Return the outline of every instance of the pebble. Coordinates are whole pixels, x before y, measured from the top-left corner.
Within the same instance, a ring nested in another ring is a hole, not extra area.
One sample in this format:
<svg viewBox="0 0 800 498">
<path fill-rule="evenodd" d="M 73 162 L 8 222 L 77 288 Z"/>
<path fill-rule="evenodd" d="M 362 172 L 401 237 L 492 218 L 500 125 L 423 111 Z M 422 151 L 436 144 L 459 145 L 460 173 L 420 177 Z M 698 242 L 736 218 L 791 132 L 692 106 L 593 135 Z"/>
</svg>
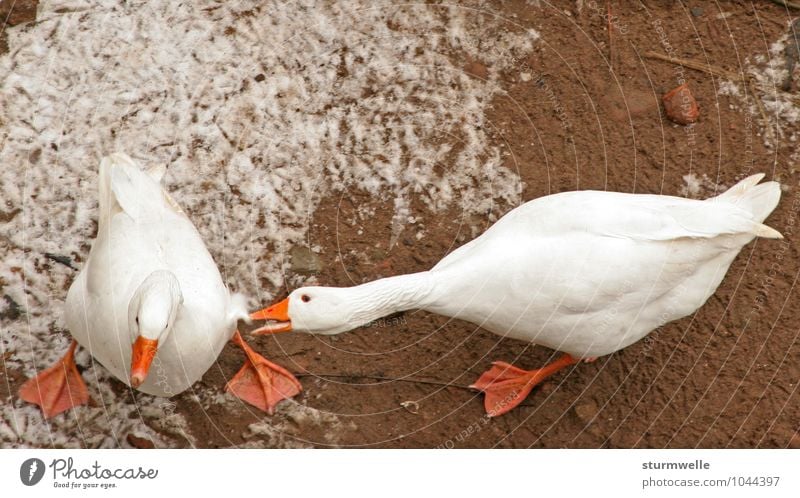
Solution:
<svg viewBox="0 0 800 498">
<path fill-rule="evenodd" d="M 697 103 L 687 84 L 685 83 L 666 93 L 662 99 L 667 117 L 674 122 L 683 125 L 687 125 L 696 122 L 699 116 L 699 111 Z"/>
<path fill-rule="evenodd" d="M 151 439 L 145 437 L 141 437 L 137 436 L 132 433 L 129 433 L 126 438 L 127 441 L 132 447 L 140 449 L 154 449 L 155 445 Z"/>
<path fill-rule="evenodd" d="M 319 273 L 322 269 L 322 264 L 318 255 L 306 247 L 298 246 L 294 246 L 290 251 L 290 259 L 292 271 L 299 274 L 314 274 Z"/>
<path fill-rule="evenodd" d="M 701 7 L 695 7 L 690 9 L 692 16 L 697 17 L 701 17 L 704 13 L 704 9 Z"/>
</svg>

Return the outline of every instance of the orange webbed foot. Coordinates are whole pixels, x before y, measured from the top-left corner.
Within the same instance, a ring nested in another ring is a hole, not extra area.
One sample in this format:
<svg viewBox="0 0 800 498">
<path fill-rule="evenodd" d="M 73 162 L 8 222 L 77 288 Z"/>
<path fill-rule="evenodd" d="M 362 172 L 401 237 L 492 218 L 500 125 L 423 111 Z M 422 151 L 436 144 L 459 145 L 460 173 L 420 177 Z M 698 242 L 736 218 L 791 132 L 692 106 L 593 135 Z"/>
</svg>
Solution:
<svg viewBox="0 0 800 498">
<path fill-rule="evenodd" d="M 27 402 L 39 405 L 45 417 L 49 419 L 76 406 L 88 403 L 89 399 L 88 390 L 76 367 L 74 360 L 74 352 L 77 346 L 77 342 L 73 340 L 65 356 L 54 365 L 24 383 L 19 390 L 19 397 Z"/>
<path fill-rule="evenodd" d="M 269 414 L 273 414 L 275 406 L 283 400 L 290 398 L 300 393 L 302 389 L 300 382 L 288 371 L 282 367 L 269 361 L 251 348 L 242 338 L 238 330 L 232 339 L 233 342 L 243 349 L 247 357 L 243 366 L 239 371 L 227 384 L 226 390 L 243 400 Z"/>
<path fill-rule="evenodd" d="M 507 413 L 522 402 L 530 393 L 535 386 L 554 373 L 579 361 L 569 355 L 565 354 L 555 361 L 540 369 L 532 370 L 524 370 L 504 362 L 493 362 L 492 367 L 481 375 L 481 376 L 474 384 L 470 386 L 485 393 L 484 405 L 487 415 L 493 417 Z"/>
</svg>

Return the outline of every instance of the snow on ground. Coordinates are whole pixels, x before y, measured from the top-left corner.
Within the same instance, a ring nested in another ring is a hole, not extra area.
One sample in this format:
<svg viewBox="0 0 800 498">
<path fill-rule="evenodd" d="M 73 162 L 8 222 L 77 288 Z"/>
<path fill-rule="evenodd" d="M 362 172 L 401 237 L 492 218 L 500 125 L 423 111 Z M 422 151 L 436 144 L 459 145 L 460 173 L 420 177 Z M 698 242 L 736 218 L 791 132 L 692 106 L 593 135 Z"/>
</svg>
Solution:
<svg viewBox="0 0 800 498">
<path fill-rule="evenodd" d="M 800 107 L 796 104 L 794 93 L 781 90 L 789 75 L 787 70 L 785 52 L 790 35 L 787 33 L 769 46 L 769 58 L 759 56 L 755 58 L 756 64 L 749 65 L 749 73 L 754 77 L 756 84 L 762 94 L 762 100 L 767 114 L 778 122 L 782 122 L 786 125 L 791 125 L 800 121 Z"/>
<path fill-rule="evenodd" d="M 408 218 L 409 199 L 414 195 L 434 211 L 452 205 L 481 214 L 494 202 L 517 203 L 521 186 L 515 174 L 500 165 L 500 151 L 487 146 L 485 110 L 497 92 L 496 75 L 532 48 L 536 32 L 510 31 L 508 24 L 475 8 L 429 4 L 396 6 L 368 1 L 320 2 L 55 0 L 41 2 L 37 23 L 9 29 L 9 54 L 0 57 L 0 244 L 3 255 L 0 270 L 0 347 L 6 366 L 29 375 L 55 362 L 70 341 L 63 328 L 63 300 L 76 271 L 47 259 L 45 252 L 85 261 L 96 226 L 96 172 L 101 156 L 123 150 L 145 165 L 160 163 L 168 165 L 167 186 L 198 227 L 231 287 L 250 296 L 252 306 L 269 300 L 271 292 L 282 284 L 285 257 L 292 244 L 303 241 L 308 217 L 326 194 L 347 189 L 363 189 L 394 206 L 396 232 Z M 171 446 L 193 436 L 183 433 L 186 423 L 159 399 L 140 396 L 140 404 L 128 403 L 112 393 L 109 376 L 99 365 L 83 374 L 99 407 L 84 407 L 44 425 L 36 409 L 9 398 L 0 407 L 0 446 L 119 446 L 129 432 L 152 438 L 158 446 Z M 491 60 L 486 81 L 463 73 L 464 60 Z M 90 366 L 86 353 L 78 361 Z"/>
<path fill-rule="evenodd" d="M 680 196 L 694 199 L 706 199 L 718 195 L 727 190 L 729 186 L 718 184 L 712 180 L 704 173 L 700 177 L 694 173 L 690 173 L 682 176 L 685 185 L 680 188 L 679 193 Z"/>
<path fill-rule="evenodd" d="M 761 134 L 765 137 L 765 145 L 769 147 L 775 147 L 775 141 L 782 142 L 797 142 L 800 123 L 800 109 L 795 92 L 784 91 L 783 87 L 789 76 L 787 65 L 786 49 L 791 40 L 788 32 L 770 45 L 767 56 L 756 56 L 752 62 L 748 61 L 747 72 L 752 77 L 774 136 L 768 131 Z M 748 98 L 749 110 L 752 115 L 759 116 L 760 112 L 752 98 Z M 792 166 L 800 161 L 800 152 L 795 152 L 788 157 Z"/>
</svg>

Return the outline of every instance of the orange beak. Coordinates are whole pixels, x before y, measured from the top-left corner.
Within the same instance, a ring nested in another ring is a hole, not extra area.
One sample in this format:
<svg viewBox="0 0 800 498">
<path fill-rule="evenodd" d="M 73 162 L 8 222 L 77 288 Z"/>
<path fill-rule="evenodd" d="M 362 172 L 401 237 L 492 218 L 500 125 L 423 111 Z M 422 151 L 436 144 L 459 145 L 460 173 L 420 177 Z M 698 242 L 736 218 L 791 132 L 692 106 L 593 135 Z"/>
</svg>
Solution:
<svg viewBox="0 0 800 498">
<path fill-rule="evenodd" d="M 253 331 L 252 334 L 259 335 L 271 334 L 281 332 L 287 332 L 292 330 L 291 321 L 288 314 L 289 303 L 289 299 L 287 298 L 278 303 L 250 314 L 250 318 L 254 320 L 272 320 L 278 323 L 270 323 L 260 328 Z"/>
<path fill-rule="evenodd" d="M 153 359 L 157 351 L 158 345 L 158 339 L 149 339 L 139 336 L 136 340 L 132 348 L 131 374 L 130 383 L 132 387 L 137 388 L 144 382 L 148 374 Z"/>
</svg>

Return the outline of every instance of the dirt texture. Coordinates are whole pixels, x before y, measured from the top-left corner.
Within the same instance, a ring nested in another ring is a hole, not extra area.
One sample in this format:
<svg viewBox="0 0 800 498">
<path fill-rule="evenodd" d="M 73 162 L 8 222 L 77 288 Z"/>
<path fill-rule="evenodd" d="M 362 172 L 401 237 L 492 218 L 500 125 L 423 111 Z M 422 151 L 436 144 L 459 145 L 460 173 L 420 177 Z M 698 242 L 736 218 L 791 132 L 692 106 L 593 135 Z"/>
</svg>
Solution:
<svg viewBox="0 0 800 498">
<path fill-rule="evenodd" d="M 534 369 L 553 359 L 553 351 L 498 337 L 471 324 L 423 312 L 406 312 L 336 337 L 287 334 L 247 339 L 258 351 L 298 375 L 305 388 L 297 400 L 315 410 L 316 418 L 286 417 L 279 426 L 281 439 L 319 447 L 461 448 L 663 448 L 684 447 L 797 448 L 800 410 L 800 324 L 796 280 L 800 272 L 800 238 L 795 223 L 800 202 L 800 174 L 792 167 L 795 150 L 788 128 L 767 148 L 770 132 L 745 84 L 739 84 L 746 96 L 719 95 L 721 79 L 711 74 L 647 56 L 648 52 L 695 60 L 738 74 L 757 54 L 769 59 L 768 45 L 787 32 L 790 14 L 770 2 L 606 2 L 601 0 L 580 2 L 492 2 L 486 8 L 507 20 L 512 30 L 534 28 L 542 36 L 531 53 L 498 78 L 504 93 L 495 98 L 487 121 L 492 142 L 504 150 L 504 163 L 521 177 L 523 200 L 569 190 L 591 189 L 704 197 L 714 195 L 714 185 L 729 186 L 746 175 L 763 171 L 786 186 L 781 203 L 766 223 L 785 234 L 784 241 L 759 240 L 745 247 L 714 296 L 694 315 L 663 326 L 642 341 L 592 364 L 579 364 L 555 375 L 533 391 L 523 405 L 494 420 L 485 417 L 481 395 L 467 388 L 495 359 Z M 417 221 L 406 226 L 392 246 L 392 201 L 349 190 L 324 200 L 312 217 L 307 247 L 321 246 L 317 259 L 295 267 L 297 275 L 315 274 L 320 285 L 347 286 L 383 277 L 429 269 L 450 251 L 475 237 L 513 205 L 494 205 L 486 217 L 464 217 L 457 207 L 437 214 L 414 202 L 410 214 Z M 243 405 L 233 410 L 224 405 L 200 407 L 190 391 L 172 399 L 196 440 L 184 446 L 229 447 L 276 434 L 252 435 L 252 427 L 266 416 Z M 699 120 L 688 128 L 666 119 L 661 97 L 686 80 L 699 106 Z M 241 366 L 242 351 L 230 344 L 196 388 L 222 388 Z M 474 78 L 484 78 L 493 71 L 491 53 L 484 59 L 455 61 Z M 12 394 L 24 379 L 14 372 L 1 373 L 0 396 Z M 688 191 L 686 174 L 710 180 Z M 318 420 L 328 414 L 336 416 L 336 424 Z"/>
</svg>

